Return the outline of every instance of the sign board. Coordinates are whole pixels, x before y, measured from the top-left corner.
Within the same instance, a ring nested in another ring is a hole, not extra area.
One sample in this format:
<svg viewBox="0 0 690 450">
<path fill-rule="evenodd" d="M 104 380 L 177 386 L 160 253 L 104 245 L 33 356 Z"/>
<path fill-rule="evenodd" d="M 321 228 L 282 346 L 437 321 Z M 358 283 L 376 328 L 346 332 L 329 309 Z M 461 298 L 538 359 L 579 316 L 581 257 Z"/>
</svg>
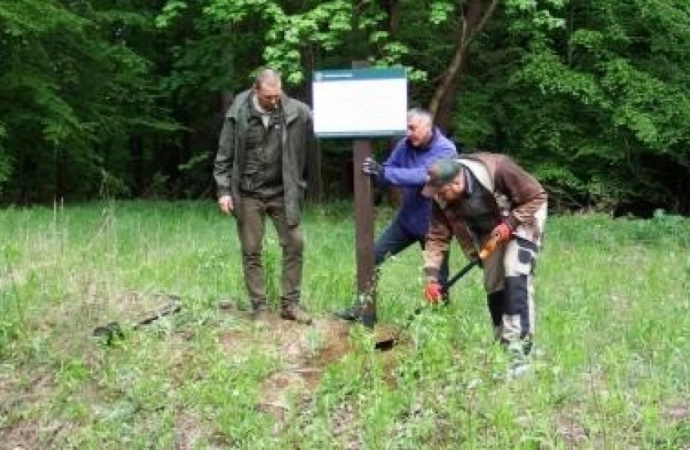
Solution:
<svg viewBox="0 0 690 450">
<path fill-rule="evenodd" d="M 367 68 L 359 69 L 316 71 L 313 77 L 313 97 L 314 131 L 317 137 L 370 137 L 403 135 L 406 130 L 407 98 L 407 80 L 404 68 Z"/>
</svg>

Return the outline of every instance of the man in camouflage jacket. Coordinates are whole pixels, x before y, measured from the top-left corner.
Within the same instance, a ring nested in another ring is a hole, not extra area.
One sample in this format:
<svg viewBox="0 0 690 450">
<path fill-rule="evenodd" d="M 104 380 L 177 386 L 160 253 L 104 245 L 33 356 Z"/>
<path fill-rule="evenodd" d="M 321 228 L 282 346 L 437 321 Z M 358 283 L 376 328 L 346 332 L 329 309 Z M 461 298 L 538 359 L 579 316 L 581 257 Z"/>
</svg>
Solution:
<svg viewBox="0 0 690 450">
<path fill-rule="evenodd" d="M 500 245 L 480 263 L 484 270 L 484 287 L 496 339 L 504 345 L 515 358 L 516 368 L 524 364 L 532 346 L 535 324 L 533 278 L 537 256 L 541 246 L 547 212 L 547 193 L 539 182 L 507 156 L 493 153 L 480 152 L 467 154 L 455 159 L 439 160 L 430 167 L 423 195 L 435 198 L 424 254 L 424 270 L 427 282 L 424 294 L 429 302 L 438 302 L 444 289 L 438 282 L 439 267 L 453 237 L 457 238 L 465 254 L 471 259 L 478 258 L 483 245 L 492 239 Z"/>
</svg>

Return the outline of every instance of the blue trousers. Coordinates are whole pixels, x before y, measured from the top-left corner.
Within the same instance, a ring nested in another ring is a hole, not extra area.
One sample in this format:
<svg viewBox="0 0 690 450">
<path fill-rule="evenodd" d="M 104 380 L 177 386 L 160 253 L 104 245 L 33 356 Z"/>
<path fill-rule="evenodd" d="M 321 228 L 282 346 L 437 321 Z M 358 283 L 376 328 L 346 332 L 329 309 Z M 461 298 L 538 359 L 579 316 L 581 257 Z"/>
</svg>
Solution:
<svg viewBox="0 0 690 450">
<path fill-rule="evenodd" d="M 383 263 L 388 257 L 393 256 L 399 253 L 415 243 L 419 244 L 423 251 L 425 243 L 425 236 L 411 233 L 397 220 L 393 220 L 376 240 L 374 244 L 375 262 L 376 267 Z M 449 271 L 448 266 L 449 253 L 444 254 L 444 259 L 440 268 L 439 278 L 439 282 L 444 285 L 447 280 Z"/>
</svg>

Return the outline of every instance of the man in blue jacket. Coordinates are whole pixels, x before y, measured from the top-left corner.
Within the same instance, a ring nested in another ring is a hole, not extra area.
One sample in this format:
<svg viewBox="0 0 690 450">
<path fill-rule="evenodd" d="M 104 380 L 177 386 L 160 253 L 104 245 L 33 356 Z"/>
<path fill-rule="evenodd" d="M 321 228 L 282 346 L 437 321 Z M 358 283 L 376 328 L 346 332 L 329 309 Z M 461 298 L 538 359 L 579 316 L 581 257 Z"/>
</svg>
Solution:
<svg viewBox="0 0 690 450">
<path fill-rule="evenodd" d="M 375 242 L 374 248 L 376 268 L 389 257 L 399 253 L 411 245 L 417 243 L 424 249 L 424 241 L 430 222 L 432 200 L 421 195 L 421 190 L 427 180 L 427 170 L 438 159 L 458 157 L 458 153 L 454 144 L 435 127 L 430 113 L 421 109 L 411 109 L 407 115 L 407 128 L 406 137 L 398 141 L 388 159 L 381 165 L 371 158 L 366 158 L 361 170 L 372 177 L 379 186 L 384 187 L 392 185 L 402 188 L 403 197 L 401 207 L 395 217 Z M 362 306 L 358 300 L 352 307 L 335 313 L 342 319 L 353 321 L 361 320 Z M 446 254 L 440 272 L 440 281 L 444 282 L 448 275 L 448 255 Z"/>
</svg>

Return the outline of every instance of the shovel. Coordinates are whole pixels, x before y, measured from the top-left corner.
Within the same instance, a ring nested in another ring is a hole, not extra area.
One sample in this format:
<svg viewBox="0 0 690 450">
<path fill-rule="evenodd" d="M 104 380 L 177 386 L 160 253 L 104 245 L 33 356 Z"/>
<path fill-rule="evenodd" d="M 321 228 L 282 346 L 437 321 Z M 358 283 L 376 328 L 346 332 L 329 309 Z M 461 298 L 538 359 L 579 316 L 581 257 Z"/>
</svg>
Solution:
<svg viewBox="0 0 690 450">
<path fill-rule="evenodd" d="M 491 237 L 485 244 L 477 257 L 472 260 L 444 283 L 442 287 L 443 293 L 447 293 L 452 286 L 456 283 L 475 267 L 479 265 L 484 260 L 498 247 L 500 237 Z M 389 350 L 393 348 L 403 330 L 408 329 L 415 316 L 420 314 L 424 308 L 419 306 L 408 318 L 406 323 L 395 336 L 376 342 L 374 349 L 384 351 Z"/>
<path fill-rule="evenodd" d="M 170 302 L 166 305 L 156 310 L 149 313 L 132 325 L 132 329 L 138 329 L 155 321 L 162 317 L 179 312 L 181 308 L 179 297 L 174 295 L 168 295 Z M 93 331 L 93 337 L 103 340 L 107 346 L 111 345 L 113 341 L 124 338 L 124 333 L 122 328 L 118 322 L 113 321 L 105 325 L 96 327 Z"/>
</svg>

